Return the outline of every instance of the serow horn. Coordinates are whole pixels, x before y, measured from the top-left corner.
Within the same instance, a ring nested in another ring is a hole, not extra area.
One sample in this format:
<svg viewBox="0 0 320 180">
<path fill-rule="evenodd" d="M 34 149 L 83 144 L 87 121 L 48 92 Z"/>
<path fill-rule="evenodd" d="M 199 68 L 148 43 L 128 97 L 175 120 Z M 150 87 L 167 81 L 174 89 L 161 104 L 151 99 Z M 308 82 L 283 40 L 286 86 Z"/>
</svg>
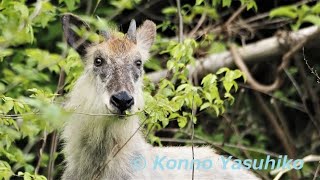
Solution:
<svg viewBox="0 0 320 180">
<path fill-rule="evenodd" d="M 132 19 L 129 26 L 127 34 L 127 38 L 131 40 L 135 43 L 136 43 L 136 21 L 133 19 Z"/>
</svg>

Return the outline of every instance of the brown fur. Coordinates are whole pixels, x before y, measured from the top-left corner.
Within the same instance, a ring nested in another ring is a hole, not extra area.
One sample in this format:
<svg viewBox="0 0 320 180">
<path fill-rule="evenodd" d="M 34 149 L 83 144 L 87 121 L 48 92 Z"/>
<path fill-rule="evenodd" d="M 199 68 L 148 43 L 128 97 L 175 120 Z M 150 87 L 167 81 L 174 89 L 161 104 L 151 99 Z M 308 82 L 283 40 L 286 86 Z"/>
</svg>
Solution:
<svg viewBox="0 0 320 180">
<path fill-rule="evenodd" d="M 106 49 L 108 50 L 108 54 L 112 56 L 116 56 L 124 54 L 126 52 L 132 51 L 131 50 L 134 46 L 135 48 L 135 44 L 124 36 L 125 37 L 116 37 L 112 36 L 106 43 Z"/>
</svg>

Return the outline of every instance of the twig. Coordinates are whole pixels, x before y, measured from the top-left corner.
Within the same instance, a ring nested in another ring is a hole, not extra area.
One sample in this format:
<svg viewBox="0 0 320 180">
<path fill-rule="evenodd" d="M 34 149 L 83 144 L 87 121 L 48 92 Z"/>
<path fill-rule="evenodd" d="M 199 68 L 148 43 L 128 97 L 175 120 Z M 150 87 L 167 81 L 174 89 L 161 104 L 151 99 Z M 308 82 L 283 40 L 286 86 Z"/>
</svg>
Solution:
<svg viewBox="0 0 320 180">
<path fill-rule="evenodd" d="M 92 6 L 92 1 L 94 0 L 87 0 L 86 14 L 90 14 L 90 13 Z"/>
<path fill-rule="evenodd" d="M 50 153 L 49 157 L 48 172 L 48 180 L 53 180 L 55 158 L 54 155 L 56 151 L 58 142 L 58 134 L 56 129 L 52 134 L 51 139 Z M 64 93 L 63 88 L 60 88 L 64 86 L 65 80 L 66 75 L 63 69 L 61 69 L 59 77 L 58 85 L 57 86 L 57 90 L 56 94 L 61 95 L 65 94 Z"/>
<path fill-rule="evenodd" d="M 79 112 L 69 111 L 65 111 L 65 112 L 78 115 L 96 116 L 114 116 L 127 117 L 135 115 L 142 112 L 143 111 L 139 111 L 135 113 L 131 114 L 121 114 L 105 113 L 91 113 Z M 32 115 L 42 115 L 45 113 L 41 113 L 35 112 L 34 113 L 30 113 L 16 114 L 0 114 L 0 118 L 11 118 L 15 119 L 17 118 L 21 118 L 21 116 Z"/>
<path fill-rule="evenodd" d="M 183 20 L 181 12 L 181 5 L 180 0 L 176 0 L 178 12 L 179 24 L 179 35 L 178 37 L 179 43 L 182 43 L 183 39 Z"/>
<path fill-rule="evenodd" d="M 228 27 L 235 19 L 239 17 L 239 16 L 246 7 L 246 5 L 242 5 L 232 16 L 228 19 L 224 25 L 224 27 Z"/>
<path fill-rule="evenodd" d="M 230 47 L 230 51 L 236 64 L 241 71 L 245 74 L 247 81 L 253 88 L 254 89 L 266 93 L 272 91 L 276 89 L 280 86 L 280 80 L 279 76 L 276 76 L 276 78 L 272 84 L 268 85 L 261 84 L 254 79 L 249 70 L 245 64 L 240 56 L 239 52 L 237 50 L 236 46 L 233 44 L 231 44 Z"/>
<path fill-rule="evenodd" d="M 269 120 L 270 124 L 274 130 L 277 136 L 281 142 L 283 146 L 283 147 L 290 158 L 294 158 L 295 156 L 295 147 L 289 143 L 289 142 L 286 135 L 284 133 L 282 129 L 279 125 L 277 121 L 277 119 L 274 114 L 269 108 L 261 96 L 261 95 L 255 92 L 254 94 L 256 97 L 263 112 L 267 117 L 266 119 Z"/>
<path fill-rule="evenodd" d="M 230 50 L 231 53 L 234 59 L 235 63 L 239 68 L 239 69 L 243 71 L 247 78 L 249 84 L 255 89 L 260 90 L 258 91 L 268 92 L 276 90 L 281 85 L 282 81 L 280 76 L 284 69 L 288 67 L 289 63 L 292 58 L 292 56 L 304 46 L 308 41 L 320 33 L 319 27 L 317 30 L 308 36 L 302 39 L 295 45 L 286 53 L 283 55 L 281 64 L 280 65 L 277 69 L 276 75 L 275 79 L 273 83 L 269 85 L 265 85 L 258 82 L 253 78 L 245 63 L 243 61 L 235 45 L 233 44 L 229 44 Z"/>
<path fill-rule="evenodd" d="M 280 41 L 278 36 L 274 36 L 269 38 L 268 38 L 252 43 L 240 48 L 239 52 L 241 56 L 246 63 L 250 62 L 254 62 L 256 63 L 268 59 L 269 61 L 274 60 L 275 62 L 281 59 L 270 58 L 276 56 L 283 54 L 283 43 Z M 229 50 L 224 52 L 215 54 L 210 54 L 207 56 L 202 58 L 198 58 L 196 62 L 195 66 L 190 66 L 192 65 L 187 66 L 189 72 L 193 72 L 197 74 L 200 79 L 208 73 L 212 73 L 216 72 L 219 68 L 224 67 L 231 67 L 234 63 L 233 57 L 231 56 Z M 298 42 L 314 33 L 319 30 L 317 26 L 313 26 L 306 28 L 302 29 L 296 32 L 289 32 L 289 38 L 295 40 L 291 44 Z M 148 78 L 153 82 L 158 82 L 168 74 L 168 70 L 154 71 L 156 72 L 147 73 Z M 319 39 L 313 37 L 315 43 L 319 44 Z M 309 47 L 313 47 L 315 46 L 312 42 Z"/>
<path fill-rule="evenodd" d="M 192 128 L 191 140 L 192 150 L 192 157 L 193 161 L 192 168 L 192 180 L 194 180 L 194 145 L 193 141 L 194 137 L 194 123 L 193 119 L 196 112 L 195 113 L 196 109 L 195 107 L 194 109 L 194 96 L 193 94 L 192 105 L 192 110 L 191 108 L 192 112 L 191 118 Z"/>
<path fill-rule="evenodd" d="M 289 101 L 283 98 L 281 98 L 277 97 L 270 93 L 268 93 L 261 91 L 255 89 L 247 85 L 239 83 L 239 86 L 247 89 L 255 90 L 255 91 L 263 94 L 273 98 L 274 99 L 279 101 L 294 109 L 298 110 L 304 113 L 307 113 L 304 107 L 304 106 L 299 103 L 297 103 L 293 101 Z"/>
<path fill-rule="evenodd" d="M 312 74 L 315 75 L 317 82 L 318 83 L 320 83 L 320 78 L 317 72 L 314 68 L 315 67 L 311 67 L 308 62 L 305 56 L 304 47 L 302 48 L 303 54 L 303 58 L 305 62 L 305 63 L 310 71 L 311 71 Z"/>
<path fill-rule="evenodd" d="M 168 142 L 183 143 L 191 143 L 193 142 L 195 144 L 205 144 L 207 143 L 201 140 L 197 140 L 183 139 L 167 138 L 160 138 L 160 141 L 163 142 Z"/>
<path fill-rule="evenodd" d="M 232 122 L 232 121 L 228 115 L 227 114 L 223 114 L 222 116 L 224 120 L 228 121 L 227 122 L 232 128 L 235 133 L 239 138 L 243 138 L 238 129 Z M 243 150 L 243 152 L 246 157 L 246 158 L 251 159 L 250 155 L 249 154 L 246 150 Z M 237 145 L 242 145 L 241 142 L 242 141 L 238 141 Z"/>
<path fill-rule="evenodd" d="M 29 16 L 28 21 L 31 22 L 33 21 L 35 17 L 39 15 L 41 11 L 43 1 L 41 0 L 37 0 L 34 11 L 33 11 L 31 15 Z M 24 21 L 19 25 L 19 30 L 22 30 L 26 24 L 28 22 Z"/>
<path fill-rule="evenodd" d="M 270 12 L 265 12 L 249 18 L 245 20 L 246 22 L 247 23 L 248 23 L 264 19 L 265 18 L 269 18 Z M 298 6 L 312 2 L 315 2 L 319 0 L 303 0 L 305 1 L 300 1 L 296 3 L 291 4 L 289 5 Z"/>
<path fill-rule="evenodd" d="M 280 106 L 278 104 L 277 99 L 276 101 L 273 97 L 271 100 L 271 104 L 272 104 L 274 108 L 273 108 L 280 122 L 280 126 L 282 127 L 284 132 L 287 136 L 288 139 L 291 144 L 294 144 L 295 141 L 294 140 L 290 133 L 290 130 L 288 128 L 288 124 L 286 119 L 281 110 Z"/>
<path fill-rule="evenodd" d="M 221 148 L 225 147 L 236 148 L 238 149 L 245 150 L 262 154 L 269 155 L 273 157 L 277 157 L 280 155 L 278 154 L 273 152 L 260 149 L 250 148 L 240 145 L 236 145 L 232 144 L 224 143 L 222 147 L 222 144 L 217 142 L 213 142 L 195 134 L 194 137 L 205 142 L 206 143 L 211 145 L 216 148 L 221 149 L 226 152 L 226 151 Z M 180 132 L 189 136 L 191 136 L 191 134 L 187 132 L 180 130 L 176 130 L 173 132 Z M 172 129 L 164 129 L 161 131 L 167 131 Z"/>
<path fill-rule="evenodd" d="M 153 123 L 151 127 L 149 129 L 145 136 L 145 138 L 147 138 L 155 126 L 155 123 Z"/>
<path fill-rule="evenodd" d="M 95 6 L 93 11 L 92 14 L 92 15 L 95 14 L 96 11 L 101 1 L 102 0 L 97 0 L 96 6 Z"/>
<path fill-rule="evenodd" d="M 279 125 L 277 121 L 277 119 L 273 113 L 269 108 L 261 96 L 261 95 L 255 92 L 256 99 L 257 99 L 263 112 L 264 112 L 267 117 L 267 121 L 268 119 L 270 123 L 282 145 L 284 149 L 290 158 L 295 158 L 296 154 L 296 149 L 294 145 L 290 144 L 288 138 L 285 134 L 281 127 Z M 291 178 L 293 179 L 297 179 L 297 174 L 294 172 L 291 173 Z"/>
<path fill-rule="evenodd" d="M 298 93 L 298 94 L 301 98 L 302 99 L 303 98 L 303 94 L 301 89 L 298 84 L 292 76 L 288 71 L 287 68 L 284 68 L 284 71 L 292 83 Z"/>
<path fill-rule="evenodd" d="M 147 3 L 146 3 L 142 6 L 141 7 L 137 6 L 135 8 L 139 11 L 134 11 L 133 13 L 129 14 L 125 17 L 122 17 L 119 23 L 119 24 L 123 24 L 129 22 L 130 20 L 135 18 L 140 12 L 148 16 L 152 19 L 161 21 L 165 20 L 159 16 L 155 16 L 155 15 L 151 17 L 151 14 L 147 13 L 144 11 L 142 10 L 150 8 L 161 0 L 153 0 L 151 1 L 147 1 Z"/>
<path fill-rule="evenodd" d="M 31 15 L 29 17 L 29 21 L 32 22 L 32 21 L 35 17 L 39 15 L 42 7 L 42 3 L 43 1 L 42 0 L 38 0 L 36 3 L 35 8 Z"/>
<path fill-rule="evenodd" d="M 138 10 L 136 14 L 140 14 L 138 13 L 140 12 L 147 17 L 153 20 L 161 21 L 165 21 L 165 18 L 161 16 L 160 16 L 157 14 L 152 14 L 152 13 L 148 11 L 148 8 L 154 4 L 155 4 L 159 1 L 161 0 L 152 0 L 145 4 L 144 5 L 143 7 L 137 6 L 136 7 L 137 11 Z M 128 15 L 129 18 L 133 18 L 133 17 Z"/>
<path fill-rule="evenodd" d="M 319 162 L 315 173 L 313 179 L 314 180 L 316 180 L 318 176 L 320 168 L 320 162 Z"/>
<path fill-rule="evenodd" d="M 114 116 L 127 117 L 135 115 L 142 112 L 143 111 L 138 111 L 138 112 L 131 114 L 121 114 L 107 113 L 103 113 L 97 114 L 93 113 L 77 112 L 72 112 L 70 113 L 82 115 L 93 116 Z"/>
<path fill-rule="evenodd" d="M 41 147 L 39 150 L 39 157 L 35 170 L 35 174 L 38 174 L 41 164 L 42 157 L 43 151 L 45 147 L 47 139 L 47 134 L 46 130 L 44 130 L 43 139 Z"/>
<path fill-rule="evenodd" d="M 235 19 L 239 17 L 239 16 L 243 11 L 246 7 L 246 5 L 243 5 L 239 8 L 238 8 L 236 12 L 224 23 L 220 29 L 223 31 L 225 31 L 227 34 L 227 36 L 231 36 L 232 32 L 231 34 L 232 29 L 231 28 L 231 24 Z"/>
<path fill-rule="evenodd" d="M 294 58 L 296 66 L 297 66 L 303 83 L 305 87 L 307 95 L 304 95 L 302 99 L 304 102 L 309 97 L 307 97 L 308 95 L 313 104 L 313 108 L 316 114 L 313 116 L 319 124 L 320 120 L 320 109 L 319 98 L 317 94 L 314 89 L 310 83 L 307 79 L 307 74 L 305 70 L 304 65 L 301 60 L 301 59 L 305 57 L 301 57 L 296 55 Z M 303 51 L 304 52 L 304 49 L 303 47 Z M 303 53 L 303 55 L 305 54 Z"/>
<path fill-rule="evenodd" d="M 99 167 L 97 169 L 96 173 L 94 173 L 95 175 L 93 178 L 93 180 L 97 180 L 101 177 L 103 169 L 115 158 L 118 154 L 127 144 L 135 135 L 141 128 L 145 123 L 147 120 L 147 118 L 145 118 L 145 119 L 135 131 L 129 138 L 115 153 L 112 157 L 113 158 L 109 160 L 105 163 L 104 163 Z"/>
<path fill-rule="evenodd" d="M 319 135 L 320 135 L 320 128 L 318 123 L 314 118 L 312 115 L 312 114 L 309 109 L 306 101 L 304 97 L 303 99 L 303 95 L 301 89 L 300 89 L 298 84 L 295 80 L 287 70 L 288 69 L 284 69 L 285 73 L 286 73 L 290 80 L 293 84 L 297 91 L 302 101 L 305 108 L 307 114 L 314 125 Z"/>
<path fill-rule="evenodd" d="M 51 143 L 49 160 L 48 169 L 48 180 L 53 180 L 54 162 L 55 160 L 54 155 L 56 151 L 58 143 L 58 134 L 56 129 L 52 134 L 51 139 Z M 62 96 L 64 93 L 64 87 L 63 89 L 65 82 L 66 74 L 64 70 L 65 69 L 61 69 L 58 83 L 56 93 L 57 94 Z M 75 44 L 74 46 L 73 44 L 73 48 L 76 49 L 80 46 L 88 39 L 88 35 L 85 36 L 87 37 L 83 37 L 76 41 Z M 67 56 L 68 51 L 65 49 L 62 55 L 64 58 Z M 98 0 L 97 4 L 92 14 L 94 14 L 96 9 L 98 6 L 101 0 Z M 86 27 L 86 29 L 89 29 L 89 27 Z M 70 23 L 69 21 L 68 23 Z"/>
<path fill-rule="evenodd" d="M 193 37 L 193 36 L 198 30 L 204 22 L 206 18 L 206 13 L 202 13 L 202 14 L 197 24 L 196 25 L 188 35 L 189 37 Z"/>
</svg>

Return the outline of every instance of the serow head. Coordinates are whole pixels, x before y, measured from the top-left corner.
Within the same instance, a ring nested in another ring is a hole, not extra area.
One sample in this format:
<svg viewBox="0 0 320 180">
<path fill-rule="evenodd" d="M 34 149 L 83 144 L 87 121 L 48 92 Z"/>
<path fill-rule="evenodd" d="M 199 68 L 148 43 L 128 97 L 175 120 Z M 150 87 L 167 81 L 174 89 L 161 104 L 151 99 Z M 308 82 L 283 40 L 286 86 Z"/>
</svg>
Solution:
<svg viewBox="0 0 320 180">
<path fill-rule="evenodd" d="M 143 106 L 142 84 L 143 68 L 143 64 L 148 58 L 149 54 L 149 50 L 154 41 L 156 34 L 156 25 L 151 21 L 147 20 L 138 28 L 136 28 L 136 23 L 133 19 L 126 34 L 122 34 L 114 31 L 102 31 L 100 34 L 103 40 L 96 42 L 91 42 L 85 37 L 80 36 L 76 31 L 76 29 L 85 29 L 90 31 L 90 27 L 77 16 L 70 14 L 66 14 L 62 16 L 62 22 L 64 35 L 69 45 L 75 49 L 79 53 L 83 60 L 85 65 L 85 70 L 82 76 L 91 77 L 92 81 L 88 83 L 93 86 L 88 89 L 96 94 L 98 100 L 103 102 L 108 112 L 119 114 L 124 114 L 125 111 L 135 112 Z"/>
</svg>

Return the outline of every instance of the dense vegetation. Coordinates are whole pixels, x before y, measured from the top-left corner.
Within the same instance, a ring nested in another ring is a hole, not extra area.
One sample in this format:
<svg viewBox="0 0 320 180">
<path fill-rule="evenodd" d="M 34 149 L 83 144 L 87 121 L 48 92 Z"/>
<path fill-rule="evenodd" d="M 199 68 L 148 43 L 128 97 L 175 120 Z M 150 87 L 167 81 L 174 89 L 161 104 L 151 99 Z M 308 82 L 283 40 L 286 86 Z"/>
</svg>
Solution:
<svg viewBox="0 0 320 180">
<path fill-rule="evenodd" d="M 79 55 L 67 46 L 63 38 L 60 20 L 61 14 L 71 12 L 84 18 L 96 32 L 115 27 L 125 32 L 131 19 L 136 19 L 138 24 L 147 19 L 153 20 L 158 26 L 158 34 L 156 42 L 152 49 L 152 56 L 145 66 L 146 72 L 145 85 L 146 107 L 141 115 L 145 123 L 144 131 L 149 142 L 155 145 L 198 145 L 205 144 L 213 146 L 222 154 L 228 154 L 241 159 L 250 158 L 260 159 L 270 155 L 276 158 L 280 155 L 286 155 L 294 159 L 302 159 L 306 157 L 304 167 L 298 171 L 281 172 L 268 170 L 255 172 L 265 179 L 277 177 L 284 179 L 311 179 L 317 177 L 315 170 L 319 169 L 320 153 L 320 96 L 319 59 L 319 38 L 310 38 L 295 51 L 279 76 L 282 83 L 271 91 L 257 90 L 251 83 L 245 84 L 247 75 L 234 67 L 223 67 L 214 73 L 197 74 L 190 70 L 198 63 L 199 59 L 226 51 L 234 44 L 245 45 L 273 36 L 279 36 L 289 31 L 295 31 L 313 25 L 320 26 L 320 4 L 315 1 L 274 0 L 270 1 L 239 0 L 235 1 L 229 0 L 164 1 L 156 0 L 147 1 L 139 0 L 90 0 L 86 1 L 74 0 L 49 1 L 45 0 L 1 0 L 0 5 L 0 120 L 0 179 L 58 179 L 63 171 L 63 156 L 61 152 L 61 143 L 56 143 L 57 135 L 61 131 L 63 123 L 70 113 L 62 109 L 63 97 L 72 87 L 83 68 Z M 253 59 L 249 69 L 258 81 L 268 84 L 272 83 L 283 55 L 295 47 L 296 42 L 287 42 L 282 54 L 263 61 L 257 61 Z M 166 77 L 159 82 L 154 82 L 148 78 L 149 73 L 167 69 Z M 96 33 L 88 35 L 92 39 L 98 38 Z M 314 45 L 307 48 L 308 41 L 312 41 Z"/>
</svg>

